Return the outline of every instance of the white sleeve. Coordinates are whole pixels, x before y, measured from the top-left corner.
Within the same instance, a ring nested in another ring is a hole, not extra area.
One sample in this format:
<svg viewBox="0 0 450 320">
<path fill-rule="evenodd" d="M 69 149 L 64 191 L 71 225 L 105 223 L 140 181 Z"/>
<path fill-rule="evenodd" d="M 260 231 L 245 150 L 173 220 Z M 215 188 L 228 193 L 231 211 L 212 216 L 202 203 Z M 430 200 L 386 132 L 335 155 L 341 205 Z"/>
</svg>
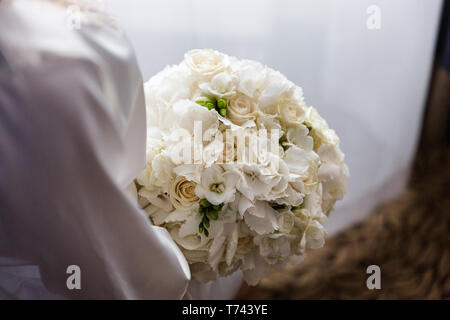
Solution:
<svg viewBox="0 0 450 320">
<path fill-rule="evenodd" d="M 0 68 L 0 292 L 5 285 L 10 298 L 31 297 L 23 292 L 23 282 L 19 279 L 14 281 L 2 271 L 2 261 L 16 258 L 38 267 L 42 282 L 51 293 L 70 298 L 176 299 L 184 297 L 190 278 L 189 268 L 185 258 L 164 229 L 151 225 L 149 219 L 127 196 L 123 190 L 145 165 L 145 114 L 142 81 L 133 53 L 119 29 L 101 21 L 83 24 L 78 31 L 65 27 L 66 10 L 52 2 L 16 0 L 9 5 L 0 6 L 0 49 L 3 63 L 9 65 Z M 81 289 L 69 290 L 66 285 L 67 269 L 72 264 L 81 268 Z"/>
</svg>

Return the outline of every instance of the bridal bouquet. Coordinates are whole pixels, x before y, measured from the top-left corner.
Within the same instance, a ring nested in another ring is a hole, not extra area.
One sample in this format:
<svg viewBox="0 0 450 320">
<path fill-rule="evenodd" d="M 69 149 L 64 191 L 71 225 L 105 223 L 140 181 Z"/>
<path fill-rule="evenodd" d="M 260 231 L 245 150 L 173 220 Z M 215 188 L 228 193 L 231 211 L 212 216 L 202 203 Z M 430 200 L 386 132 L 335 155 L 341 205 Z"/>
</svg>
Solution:
<svg viewBox="0 0 450 320">
<path fill-rule="evenodd" d="M 184 60 L 178 65 L 167 67 L 148 81 L 145 85 L 147 113 L 147 164 L 145 170 L 135 179 L 139 204 L 148 214 L 154 224 L 166 228 L 189 262 L 193 277 L 201 281 L 209 281 L 241 269 L 248 284 L 255 285 L 270 269 L 282 267 L 287 263 L 298 263 L 304 258 L 306 249 L 316 249 L 323 246 L 326 233 L 323 224 L 335 202 L 344 196 L 348 174 L 337 136 L 315 109 L 305 104 L 301 88 L 295 85 L 278 72 L 253 61 L 237 59 L 213 50 L 193 50 L 185 54 Z"/>
</svg>

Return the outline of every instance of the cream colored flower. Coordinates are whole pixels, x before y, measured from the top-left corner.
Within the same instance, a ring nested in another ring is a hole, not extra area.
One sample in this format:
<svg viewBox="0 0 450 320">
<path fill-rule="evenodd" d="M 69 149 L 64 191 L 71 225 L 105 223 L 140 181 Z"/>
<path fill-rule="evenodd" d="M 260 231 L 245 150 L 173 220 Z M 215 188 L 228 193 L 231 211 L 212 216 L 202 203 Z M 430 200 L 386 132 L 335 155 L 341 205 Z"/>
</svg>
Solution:
<svg viewBox="0 0 450 320">
<path fill-rule="evenodd" d="M 304 103 L 303 102 L 299 103 L 298 101 L 290 100 L 280 104 L 279 109 L 279 113 L 282 120 L 286 123 L 296 122 L 300 122 L 304 119 L 306 112 L 306 107 Z"/>
<path fill-rule="evenodd" d="M 239 94 L 232 97 L 228 100 L 227 109 L 227 116 L 233 123 L 238 125 L 242 125 L 246 122 L 251 120 L 255 120 L 256 116 L 256 106 L 254 100 L 242 94 Z"/>
<path fill-rule="evenodd" d="M 235 93 L 235 88 L 233 79 L 234 78 L 224 71 L 213 76 L 211 80 L 203 82 L 199 84 L 199 89 L 200 87 L 202 93 L 211 96 L 217 97 L 226 98 Z"/>
<path fill-rule="evenodd" d="M 169 193 L 170 199 L 174 207 L 178 209 L 187 209 L 191 208 L 193 204 L 200 200 L 195 193 L 196 183 L 192 181 L 187 180 L 184 176 L 177 176 L 170 184 Z"/>
<path fill-rule="evenodd" d="M 185 62 L 189 69 L 195 74 L 201 76 L 207 77 L 212 76 L 224 70 L 228 67 L 229 63 L 227 56 L 217 51 L 209 49 L 197 49 L 189 51 L 185 55 Z"/>
<path fill-rule="evenodd" d="M 307 109 L 305 120 L 307 122 L 311 125 L 311 129 L 310 134 L 314 140 L 314 150 L 316 151 L 321 145 L 326 144 L 331 146 L 335 146 L 339 144 L 339 139 L 334 130 L 330 129 L 326 121 L 320 116 L 315 108 L 311 107 Z"/>
</svg>

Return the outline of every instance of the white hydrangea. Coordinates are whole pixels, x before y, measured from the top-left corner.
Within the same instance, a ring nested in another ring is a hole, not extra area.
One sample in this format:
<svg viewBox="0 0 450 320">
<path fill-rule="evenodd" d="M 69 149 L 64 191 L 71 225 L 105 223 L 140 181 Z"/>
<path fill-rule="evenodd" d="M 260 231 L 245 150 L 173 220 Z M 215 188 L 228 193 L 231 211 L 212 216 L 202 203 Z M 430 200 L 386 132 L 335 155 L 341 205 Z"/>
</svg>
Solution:
<svg viewBox="0 0 450 320">
<path fill-rule="evenodd" d="M 138 191 L 138 203 L 148 214 L 154 224 L 166 228 L 189 262 L 193 277 L 201 281 L 207 281 L 228 275 L 240 268 L 248 284 L 255 285 L 269 270 L 282 267 L 287 263 L 299 263 L 304 257 L 307 249 L 318 249 L 324 245 L 326 232 L 323 225 L 335 202 L 344 196 L 349 171 L 344 162 L 344 156 L 339 147 L 339 138 L 314 108 L 306 106 L 302 90 L 281 74 L 255 61 L 241 60 L 213 50 L 190 50 L 179 65 L 167 67 L 148 81 L 145 85 L 148 124 L 147 166 L 135 180 Z"/>
</svg>

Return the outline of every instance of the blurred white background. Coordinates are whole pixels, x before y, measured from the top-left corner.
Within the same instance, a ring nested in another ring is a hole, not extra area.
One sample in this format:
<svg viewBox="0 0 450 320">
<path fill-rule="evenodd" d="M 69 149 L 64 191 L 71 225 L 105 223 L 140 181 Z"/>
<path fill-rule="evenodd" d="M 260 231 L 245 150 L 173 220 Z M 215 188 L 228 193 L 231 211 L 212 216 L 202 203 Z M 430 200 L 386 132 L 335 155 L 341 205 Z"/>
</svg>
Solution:
<svg viewBox="0 0 450 320">
<path fill-rule="evenodd" d="M 237 57 L 257 60 L 281 72 L 303 89 L 307 103 L 316 107 L 320 113 L 338 133 L 350 172 L 349 190 L 344 201 L 339 202 L 327 223 L 330 235 L 364 218 L 374 206 L 398 194 L 404 187 L 420 130 L 442 4 L 441 0 L 352 1 L 326 0 L 222 0 L 106 0 L 134 46 L 145 81 L 168 64 L 178 64 L 183 58 L 184 52 L 194 48 L 212 48 Z M 366 24 L 371 15 L 366 12 L 369 5 L 376 5 L 380 10 L 380 29 L 369 29 Z"/>
</svg>

